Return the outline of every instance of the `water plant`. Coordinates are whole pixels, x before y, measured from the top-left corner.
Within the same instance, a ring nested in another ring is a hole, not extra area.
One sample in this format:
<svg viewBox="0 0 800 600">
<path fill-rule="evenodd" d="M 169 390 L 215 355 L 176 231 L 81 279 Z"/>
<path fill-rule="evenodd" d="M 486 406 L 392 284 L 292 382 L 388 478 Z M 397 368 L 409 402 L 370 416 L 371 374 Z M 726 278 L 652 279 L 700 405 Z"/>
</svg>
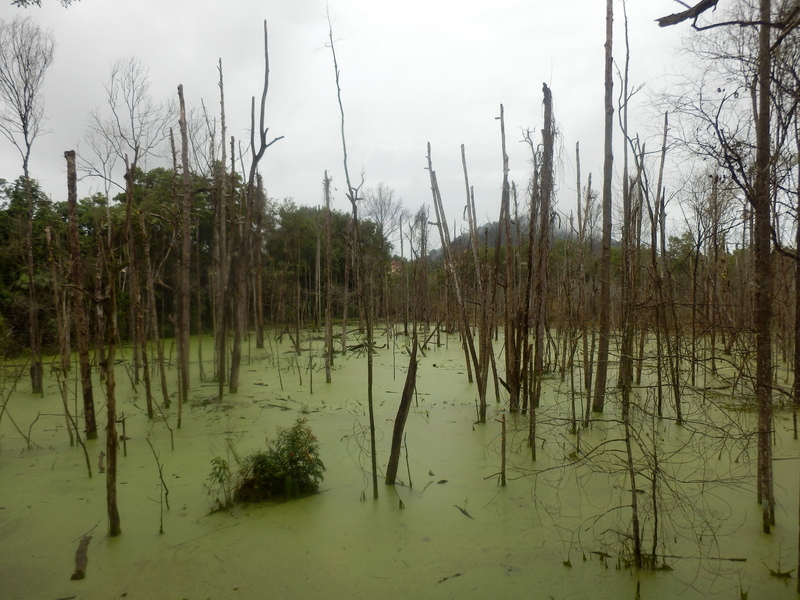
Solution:
<svg viewBox="0 0 800 600">
<path fill-rule="evenodd" d="M 264 450 L 257 451 L 237 460 L 240 469 L 233 473 L 227 460 L 217 457 L 211 460 L 212 470 L 209 476 L 209 487 L 221 509 L 229 507 L 235 502 L 259 502 L 283 496 L 287 499 L 317 493 L 325 468 L 319 454 L 319 444 L 305 418 L 300 418 L 289 428 L 278 427 L 277 439 Z"/>
<path fill-rule="evenodd" d="M 216 509 L 223 510 L 230 508 L 233 504 L 233 476 L 228 461 L 221 457 L 214 457 L 211 461 L 212 468 L 207 480 L 206 486 L 213 499 Z"/>
</svg>

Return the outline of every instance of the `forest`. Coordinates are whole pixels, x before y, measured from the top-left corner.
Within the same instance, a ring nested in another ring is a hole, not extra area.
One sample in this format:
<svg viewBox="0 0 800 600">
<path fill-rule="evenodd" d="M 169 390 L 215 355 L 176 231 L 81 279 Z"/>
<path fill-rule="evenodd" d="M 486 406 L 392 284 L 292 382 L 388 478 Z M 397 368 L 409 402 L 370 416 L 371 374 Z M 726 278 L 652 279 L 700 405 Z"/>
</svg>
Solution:
<svg viewBox="0 0 800 600">
<path fill-rule="evenodd" d="M 531 169 L 523 183 L 510 178 L 504 107 L 499 105 L 496 219 L 479 223 L 467 151 L 462 144 L 463 214 L 446 214 L 431 143 L 425 158 L 431 198 L 413 211 L 384 182 L 368 186 L 352 165 L 345 125 L 347 102 L 332 20 L 327 43 L 341 126 L 341 165 L 319 174 L 319 205 L 269 197 L 260 166 L 282 147 L 269 124 L 270 52 L 268 23 L 263 22 L 263 89 L 251 102 L 249 139 L 238 139 L 226 129 L 225 69 L 218 63 L 219 111 L 187 112 L 183 87 L 163 104 L 150 96 L 147 68 L 135 59 L 114 62 L 106 88 L 107 105 L 89 115 L 85 147 L 64 150 L 64 201 L 45 194 L 28 166 L 44 124 L 40 89 L 57 48 L 28 12 L 0 22 L 0 140 L 18 150 L 21 176 L 0 183 L 0 464 L 3 474 L 0 538 L 9 551 L 0 569 L 13 597 L 106 597 L 168 590 L 170 597 L 262 597 L 264 592 L 299 598 L 331 585 L 337 597 L 353 594 L 434 597 L 543 589 L 541 597 L 796 597 L 800 592 L 800 496 L 798 422 L 800 391 L 800 3 L 796 0 L 699 0 L 651 26 L 693 29 L 684 52 L 703 69 L 658 98 L 655 144 L 629 126 L 629 104 L 639 89 L 629 81 L 627 38 L 615 39 L 615 19 L 628 27 L 626 3 L 606 0 L 602 176 L 581 178 L 581 143 L 570 149 L 578 169 L 569 211 L 558 178 L 562 142 L 555 110 L 561 90 L 541 87 L 542 126 L 524 133 Z M 79 177 L 97 177 L 105 191 L 79 198 Z M 200 566 L 177 575 L 168 568 L 188 555 Z M 154 582 L 141 585 L 134 572 L 151 569 Z M 350 210 L 331 207 L 336 186 Z M 279 469 L 265 484 L 257 474 Z M 256 581 L 265 568 L 271 582 Z"/>
</svg>

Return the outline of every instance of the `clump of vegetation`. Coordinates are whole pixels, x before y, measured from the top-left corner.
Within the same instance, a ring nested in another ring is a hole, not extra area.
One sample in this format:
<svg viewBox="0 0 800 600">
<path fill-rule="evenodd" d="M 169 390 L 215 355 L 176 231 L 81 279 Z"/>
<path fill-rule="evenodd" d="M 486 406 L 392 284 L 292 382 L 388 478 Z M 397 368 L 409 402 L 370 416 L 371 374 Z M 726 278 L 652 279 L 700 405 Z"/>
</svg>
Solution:
<svg viewBox="0 0 800 600">
<path fill-rule="evenodd" d="M 288 499 L 316 493 L 323 478 L 325 467 L 319 456 L 319 443 L 304 419 L 300 418 L 289 428 L 278 427 L 277 439 L 265 450 L 256 452 L 241 458 L 234 452 L 238 470 L 235 474 L 227 461 L 218 457 L 211 460 L 212 470 L 208 478 L 210 491 L 220 508 L 228 508 L 235 502 L 258 502 L 281 497 Z"/>
</svg>

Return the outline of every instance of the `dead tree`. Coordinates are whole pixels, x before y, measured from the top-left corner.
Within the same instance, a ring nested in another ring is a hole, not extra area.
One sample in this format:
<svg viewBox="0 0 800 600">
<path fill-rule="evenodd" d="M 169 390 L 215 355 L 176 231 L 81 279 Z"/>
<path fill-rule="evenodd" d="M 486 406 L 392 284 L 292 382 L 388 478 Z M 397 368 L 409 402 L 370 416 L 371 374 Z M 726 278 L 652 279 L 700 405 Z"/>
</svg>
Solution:
<svg viewBox="0 0 800 600">
<path fill-rule="evenodd" d="M 457 306 L 463 335 L 468 365 L 470 360 L 475 371 L 479 393 L 483 389 L 483 397 L 479 396 L 480 401 L 479 420 L 482 424 L 486 422 L 486 401 L 485 396 L 486 382 L 481 379 L 480 362 L 476 350 L 465 298 L 462 292 L 462 287 L 452 254 L 452 248 L 450 235 L 435 171 L 432 166 L 430 142 L 427 146 L 427 168 L 429 172 L 433 201 L 437 220 L 436 224 L 439 232 L 444 258 L 444 268 L 446 276 L 452 288 Z"/>
<path fill-rule="evenodd" d="M 554 193 L 554 148 L 555 128 L 552 115 L 552 94 L 547 85 L 543 83 L 544 127 L 542 132 L 543 140 L 540 198 L 540 221 L 537 234 L 537 245 L 532 296 L 534 303 L 533 317 L 534 321 L 535 345 L 533 360 L 533 373 L 532 408 L 539 405 L 543 372 L 547 318 L 547 270 L 549 254 L 550 220 L 551 204 Z"/>
<path fill-rule="evenodd" d="M 105 374 L 107 420 L 106 429 L 106 489 L 109 536 L 114 537 L 121 533 L 120 517 L 117 500 L 117 466 L 118 446 L 115 380 L 115 353 L 117 338 L 117 313 L 116 278 L 123 265 L 114 262 L 112 248 L 105 248 L 109 259 L 106 265 L 106 292 L 100 303 L 103 312 L 106 325 L 106 339 Z"/>
<path fill-rule="evenodd" d="M 10 22 L 0 21 L 0 101 L 8 108 L 0 116 L 0 131 L 18 150 L 22 159 L 23 175 L 28 212 L 27 228 L 25 241 L 28 282 L 28 309 L 31 362 L 30 371 L 33 394 L 43 394 L 43 372 L 41 340 L 39 321 L 39 304 L 37 298 L 34 256 L 33 223 L 35 214 L 33 182 L 30 177 L 29 166 L 32 145 L 41 131 L 43 112 L 41 92 L 45 74 L 54 57 L 54 40 L 51 33 L 41 30 L 32 18 L 17 17 Z"/>
<path fill-rule="evenodd" d="M 182 84 L 177 87 L 180 106 L 180 114 L 179 123 L 181 138 L 182 193 L 179 197 L 180 202 L 176 208 L 179 215 L 180 245 L 180 258 L 178 276 L 177 304 L 178 308 L 177 328 L 179 379 L 179 409 L 177 423 L 179 429 L 182 423 L 182 412 L 180 408 L 182 404 L 188 401 L 190 348 L 189 341 L 191 291 L 190 286 L 191 226 L 191 178 L 188 154 L 189 150 L 188 129 L 186 119 L 185 102 Z"/>
<path fill-rule="evenodd" d="M 410 409 L 416 384 L 417 362 L 417 320 L 415 319 L 413 325 L 411 347 L 409 353 L 409 359 L 408 368 L 399 406 L 394 423 L 390 454 L 386 472 L 385 483 L 390 486 L 395 484 L 400 458 L 404 430 Z"/>
<path fill-rule="evenodd" d="M 464 146 L 462 143 L 461 152 L 465 183 L 470 244 L 477 292 L 478 324 L 478 363 L 474 365 L 476 375 L 479 406 L 478 420 L 482 423 L 486 421 L 488 374 L 493 351 L 492 332 L 495 322 L 495 313 L 494 309 L 497 289 L 496 281 L 498 273 L 496 268 L 491 277 L 487 277 L 483 262 L 479 256 L 479 237 L 474 197 L 474 190 L 470 187 Z M 469 348 L 465 343 L 465 350 L 468 372 L 471 373 Z M 507 204 L 501 201 L 501 222 Z M 503 147 L 504 165 L 507 170 L 507 157 Z M 508 187 L 504 186 L 503 198 L 507 199 Z M 499 261 L 499 252 L 495 256 Z M 505 181 L 507 185 L 507 172 Z"/>
<path fill-rule="evenodd" d="M 254 261 L 252 260 L 253 252 L 261 250 L 253 248 L 252 225 L 255 221 L 256 203 L 262 201 L 257 180 L 258 166 L 267 149 L 284 136 L 277 137 L 268 142 L 267 138 L 269 130 L 266 126 L 266 101 L 269 88 L 269 57 L 267 20 L 263 22 L 264 36 L 264 83 L 260 100 L 258 131 L 256 135 L 256 108 L 255 97 L 251 97 L 251 110 L 250 143 L 251 159 L 245 194 L 244 218 L 240 225 L 239 255 L 236 267 L 232 311 L 234 318 L 234 345 L 232 350 L 229 388 L 232 393 L 238 391 L 239 376 L 241 360 L 241 344 L 247 328 L 247 293 L 248 277 Z M 258 144 L 255 141 L 258 134 Z M 232 161 L 234 152 L 232 147 Z"/>
<path fill-rule="evenodd" d="M 68 231 L 68 240 L 70 256 L 70 278 L 73 285 L 73 309 L 72 313 L 75 329 L 78 351 L 79 367 L 83 404 L 86 439 L 97 439 L 97 431 L 91 369 L 89 358 L 89 336 L 84 299 L 84 277 L 79 242 L 77 220 L 77 180 L 75 151 L 66 151 L 65 155 L 67 166 L 68 198 L 67 207 L 69 224 Z"/>
<path fill-rule="evenodd" d="M 783 27 L 784 31 L 778 37 L 784 40 L 784 34 L 798 25 L 772 21 L 771 0 L 759 0 L 756 20 L 715 23 L 707 27 L 729 25 L 758 27 L 758 43 L 753 100 L 755 136 L 754 182 L 742 182 L 737 171 L 731 169 L 731 175 L 739 182 L 753 210 L 754 220 L 753 242 L 754 254 L 754 326 L 756 333 L 756 392 L 758 411 L 758 437 L 757 496 L 762 508 L 762 530 L 768 534 L 775 522 L 775 508 L 772 461 L 773 410 L 772 397 L 772 310 L 771 221 L 772 217 L 770 183 L 772 158 L 770 125 L 771 105 L 772 28 Z M 674 25 L 692 18 L 695 29 L 697 17 L 717 3 L 710 0 L 703 0 L 688 10 L 659 20 L 661 26 Z"/>
<path fill-rule="evenodd" d="M 331 179 L 325 170 L 323 182 L 323 191 L 325 203 L 324 226 L 325 261 L 325 361 L 326 383 L 331 383 L 331 369 L 333 365 L 335 353 L 333 346 L 333 284 L 332 261 L 332 222 L 331 199 Z"/>
<path fill-rule="evenodd" d="M 613 147 L 612 143 L 614 106 L 613 97 L 613 0 L 607 0 L 606 9 L 605 76 L 605 84 L 604 103 L 605 109 L 603 182 L 602 195 L 602 229 L 601 252 L 599 272 L 600 287 L 599 294 L 599 341 L 596 377 L 594 388 L 593 412 L 603 412 L 604 408 L 608 366 L 611 317 L 611 289 L 610 285 L 612 210 Z"/>
<path fill-rule="evenodd" d="M 353 187 L 348 165 L 348 157 L 345 130 L 345 116 L 340 83 L 340 74 L 335 49 L 330 14 L 328 14 L 329 34 L 329 40 L 334 67 L 337 98 L 340 114 L 340 124 L 345 180 L 347 188 L 346 196 L 351 203 L 352 215 L 350 226 L 350 247 L 353 269 L 355 276 L 355 287 L 361 316 L 366 313 L 367 321 L 367 336 L 366 341 L 368 365 L 367 370 L 367 387 L 373 491 L 373 498 L 378 499 L 377 465 L 373 395 L 373 342 L 371 293 L 366 307 L 365 302 L 361 269 L 360 250 L 358 236 L 359 230 L 358 209 L 359 191 L 363 184 L 363 178 L 357 187 Z"/>
</svg>

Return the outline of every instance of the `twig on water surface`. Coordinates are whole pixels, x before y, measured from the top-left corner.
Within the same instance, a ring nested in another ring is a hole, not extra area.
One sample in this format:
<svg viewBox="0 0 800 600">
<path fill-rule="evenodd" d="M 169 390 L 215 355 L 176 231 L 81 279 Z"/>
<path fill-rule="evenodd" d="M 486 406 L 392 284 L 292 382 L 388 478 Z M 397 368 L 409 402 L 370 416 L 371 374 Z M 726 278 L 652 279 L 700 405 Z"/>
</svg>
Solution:
<svg viewBox="0 0 800 600">
<path fill-rule="evenodd" d="M 437 582 L 437 585 L 442 583 L 450 579 L 456 578 L 461 576 L 463 574 L 459 573 L 456 573 L 456 574 L 449 576 L 443 578 Z"/>
<path fill-rule="evenodd" d="M 455 507 L 463 514 L 467 517 L 474 520 L 474 517 L 468 513 L 465 507 L 463 508 L 459 506 L 454 504 L 453 506 Z"/>
</svg>

